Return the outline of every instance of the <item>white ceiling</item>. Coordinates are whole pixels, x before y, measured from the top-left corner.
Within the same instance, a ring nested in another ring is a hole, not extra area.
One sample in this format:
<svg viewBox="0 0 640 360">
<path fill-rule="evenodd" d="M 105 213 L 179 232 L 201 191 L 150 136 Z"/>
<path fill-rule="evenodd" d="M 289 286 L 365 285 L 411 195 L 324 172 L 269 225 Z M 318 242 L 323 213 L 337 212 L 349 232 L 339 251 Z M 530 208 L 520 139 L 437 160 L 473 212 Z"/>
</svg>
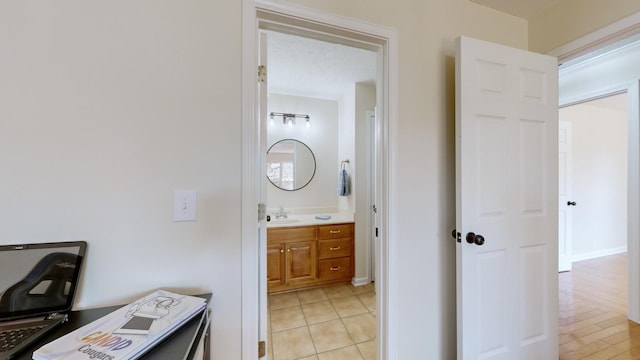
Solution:
<svg viewBox="0 0 640 360">
<path fill-rule="evenodd" d="M 538 14 L 545 9 L 563 0 L 471 0 L 471 1 L 494 9 L 503 12 L 526 19 L 529 19 Z"/>
<path fill-rule="evenodd" d="M 377 60 L 377 54 L 372 51 L 271 31 L 267 31 L 267 61 L 268 93 L 275 93 L 337 100 L 341 98 L 346 89 L 359 82 L 364 83 L 375 84 Z"/>
</svg>

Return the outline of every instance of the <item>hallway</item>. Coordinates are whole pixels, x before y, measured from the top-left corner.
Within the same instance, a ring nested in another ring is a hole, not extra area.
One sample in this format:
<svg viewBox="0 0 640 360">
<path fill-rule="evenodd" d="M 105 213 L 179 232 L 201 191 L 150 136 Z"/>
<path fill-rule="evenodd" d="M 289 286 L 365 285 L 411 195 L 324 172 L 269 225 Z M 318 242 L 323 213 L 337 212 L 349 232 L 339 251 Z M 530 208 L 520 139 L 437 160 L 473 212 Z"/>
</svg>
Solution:
<svg viewBox="0 0 640 360">
<path fill-rule="evenodd" d="M 627 254 L 623 253 L 573 263 L 572 271 L 559 273 L 559 356 L 561 360 L 585 359 L 640 359 L 640 325 L 627 320 Z"/>
</svg>

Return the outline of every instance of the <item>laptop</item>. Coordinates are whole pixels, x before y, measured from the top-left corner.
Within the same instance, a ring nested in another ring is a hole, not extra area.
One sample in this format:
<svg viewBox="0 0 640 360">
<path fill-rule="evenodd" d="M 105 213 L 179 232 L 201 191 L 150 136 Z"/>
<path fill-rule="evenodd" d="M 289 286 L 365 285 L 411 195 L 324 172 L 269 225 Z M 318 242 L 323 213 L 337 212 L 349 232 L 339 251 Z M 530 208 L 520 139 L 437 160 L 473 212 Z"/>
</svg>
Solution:
<svg viewBox="0 0 640 360">
<path fill-rule="evenodd" d="M 81 269 L 86 250 L 87 243 L 83 241 L 68 241 L 70 242 L 43 243 L 12 245 L 0 245 L 0 360 L 9 359 L 14 355 L 24 350 L 42 336 L 67 320 L 77 288 Z"/>
</svg>

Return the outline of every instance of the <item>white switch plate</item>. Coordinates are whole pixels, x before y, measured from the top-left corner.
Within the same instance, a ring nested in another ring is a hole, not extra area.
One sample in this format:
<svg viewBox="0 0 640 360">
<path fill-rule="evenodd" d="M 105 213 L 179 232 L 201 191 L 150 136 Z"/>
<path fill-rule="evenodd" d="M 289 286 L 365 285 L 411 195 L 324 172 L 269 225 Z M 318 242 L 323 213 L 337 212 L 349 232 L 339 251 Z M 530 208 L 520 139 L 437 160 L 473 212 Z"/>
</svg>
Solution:
<svg viewBox="0 0 640 360">
<path fill-rule="evenodd" d="M 174 202 L 173 221 L 196 221 L 196 209 L 197 203 L 196 198 L 196 191 L 190 190 L 175 190 L 174 193 Z"/>
</svg>

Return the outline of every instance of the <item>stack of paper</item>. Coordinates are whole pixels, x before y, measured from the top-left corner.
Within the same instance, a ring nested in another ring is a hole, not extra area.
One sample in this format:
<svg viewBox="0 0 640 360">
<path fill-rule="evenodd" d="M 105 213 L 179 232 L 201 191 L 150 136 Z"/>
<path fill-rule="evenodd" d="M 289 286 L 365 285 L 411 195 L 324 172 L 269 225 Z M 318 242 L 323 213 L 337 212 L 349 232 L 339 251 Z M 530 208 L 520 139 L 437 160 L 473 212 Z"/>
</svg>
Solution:
<svg viewBox="0 0 640 360">
<path fill-rule="evenodd" d="M 112 360 L 125 360 L 134 359 L 146 352 L 174 331 L 178 329 L 193 317 L 203 312 L 206 306 L 206 300 L 198 297 L 178 294 L 162 290 L 158 290 L 142 298 L 45 345 L 33 353 L 33 360 L 93 359 Z"/>
</svg>

